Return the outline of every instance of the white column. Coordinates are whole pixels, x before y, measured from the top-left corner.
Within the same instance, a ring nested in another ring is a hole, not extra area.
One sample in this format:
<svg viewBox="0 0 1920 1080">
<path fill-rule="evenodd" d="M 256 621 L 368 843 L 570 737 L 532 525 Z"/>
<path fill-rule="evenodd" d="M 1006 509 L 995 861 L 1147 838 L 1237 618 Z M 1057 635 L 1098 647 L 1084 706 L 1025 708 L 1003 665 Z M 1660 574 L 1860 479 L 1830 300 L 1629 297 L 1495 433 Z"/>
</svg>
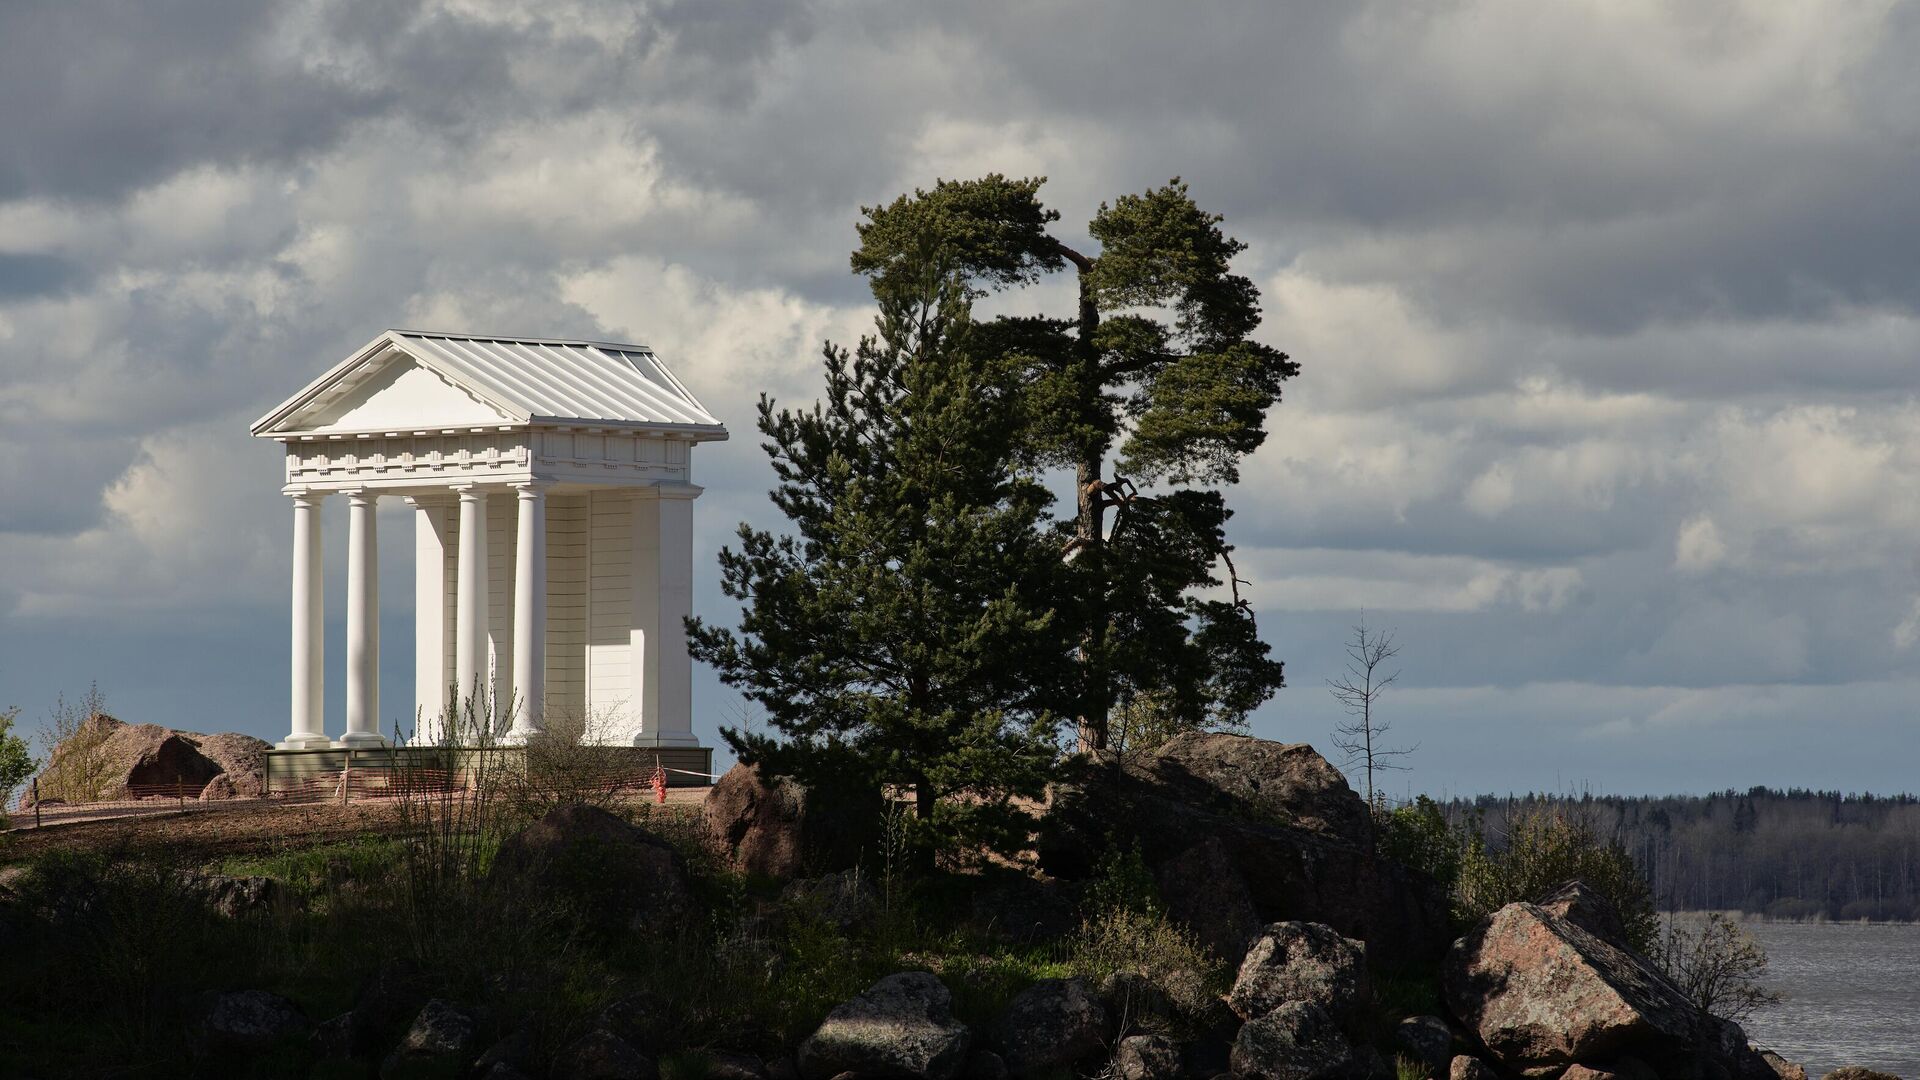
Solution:
<svg viewBox="0 0 1920 1080">
<path fill-rule="evenodd" d="M 324 733 L 324 606 L 321 503 L 325 494 L 308 491 L 291 492 L 294 509 L 293 559 L 291 597 L 291 623 L 290 734 L 279 746 L 283 749 L 302 749 L 329 746 L 329 741 Z"/>
<path fill-rule="evenodd" d="M 387 740 L 379 733 L 379 635 L 377 493 L 363 488 L 347 492 L 349 503 L 346 706 L 346 730 L 340 745 L 350 748 L 385 745 Z"/>
<path fill-rule="evenodd" d="M 691 729 L 691 664 L 683 623 L 691 614 L 692 546 L 692 502 L 703 490 L 694 485 L 660 485 L 654 489 L 655 498 L 642 497 L 635 500 L 635 578 L 633 647 L 639 679 L 640 734 L 635 744 L 649 746 L 698 746 Z"/>
<path fill-rule="evenodd" d="M 487 721 L 486 711 L 490 708 L 488 657 L 488 606 L 487 493 L 471 484 L 455 485 L 459 498 L 459 522 L 455 641 L 456 657 L 456 712 L 464 725 L 471 711 L 482 723 Z M 463 742 L 475 738 L 473 731 L 463 730 L 458 733 Z"/>
<path fill-rule="evenodd" d="M 409 496 L 406 501 L 415 509 L 415 574 L 416 714 L 414 740 L 426 745 L 440 742 L 452 675 L 447 662 L 447 624 L 451 606 L 446 586 L 447 542 L 451 531 L 446 496 Z"/>
<path fill-rule="evenodd" d="M 515 484 L 518 495 L 518 529 L 516 546 L 512 692 L 515 711 L 508 741 L 520 743 L 543 728 L 546 618 L 545 504 L 543 483 Z"/>
</svg>

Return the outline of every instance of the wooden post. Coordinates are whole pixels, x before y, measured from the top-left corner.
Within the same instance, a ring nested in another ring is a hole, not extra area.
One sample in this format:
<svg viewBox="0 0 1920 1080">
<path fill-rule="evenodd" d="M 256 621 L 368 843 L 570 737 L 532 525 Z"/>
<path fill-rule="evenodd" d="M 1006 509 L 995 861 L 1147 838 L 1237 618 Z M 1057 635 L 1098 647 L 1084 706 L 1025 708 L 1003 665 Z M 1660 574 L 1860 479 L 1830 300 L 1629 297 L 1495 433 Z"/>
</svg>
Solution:
<svg viewBox="0 0 1920 1080">
<path fill-rule="evenodd" d="M 34 805 L 35 825 L 36 829 L 41 828 L 41 815 L 40 798 L 38 794 L 38 779 L 36 775 L 32 780 L 32 790 Z"/>
<path fill-rule="evenodd" d="M 353 750 L 350 749 L 346 752 L 341 781 L 341 803 L 343 807 L 348 805 L 350 796 L 351 768 Z"/>
</svg>

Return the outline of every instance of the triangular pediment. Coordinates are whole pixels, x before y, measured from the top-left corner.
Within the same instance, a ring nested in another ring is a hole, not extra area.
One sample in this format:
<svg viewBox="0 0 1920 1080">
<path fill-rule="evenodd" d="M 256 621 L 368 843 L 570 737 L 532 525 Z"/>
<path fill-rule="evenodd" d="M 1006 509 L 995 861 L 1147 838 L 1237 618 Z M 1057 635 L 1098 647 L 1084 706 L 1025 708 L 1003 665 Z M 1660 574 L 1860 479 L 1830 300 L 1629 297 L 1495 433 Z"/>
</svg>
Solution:
<svg viewBox="0 0 1920 1080">
<path fill-rule="evenodd" d="M 354 378 L 344 381 L 336 393 L 319 396 L 288 416 L 279 427 L 307 432 L 366 431 L 378 429 L 409 429 L 503 424 L 519 419 L 496 408 L 397 349 L 372 362 Z"/>
<path fill-rule="evenodd" d="M 412 354 L 384 337 L 352 356 L 252 426 L 256 435 L 334 434 L 502 425 L 525 422 L 526 415 L 497 400 L 486 388 L 467 385 L 457 374 Z"/>
<path fill-rule="evenodd" d="M 538 424 L 613 426 L 671 431 L 694 442 L 727 438 L 725 429 L 646 347 L 577 340 L 482 337 L 390 329 L 250 426 L 255 436 L 280 438 L 442 428 Z"/>
</svg>

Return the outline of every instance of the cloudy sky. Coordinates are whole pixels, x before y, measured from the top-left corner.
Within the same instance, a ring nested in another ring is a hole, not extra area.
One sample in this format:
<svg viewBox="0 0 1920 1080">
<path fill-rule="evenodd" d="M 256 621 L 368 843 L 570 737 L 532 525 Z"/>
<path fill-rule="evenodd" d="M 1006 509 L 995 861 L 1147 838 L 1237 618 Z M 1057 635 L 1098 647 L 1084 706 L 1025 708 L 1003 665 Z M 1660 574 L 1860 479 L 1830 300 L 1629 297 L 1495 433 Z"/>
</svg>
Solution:
<svg viewBox="0 0 1920 1080">
<path fill-rule="evenodd" d="M 1920 787 L 1920 403 L 1920 6 L 1910 2 L 1398 0 L 1344 4 L 964 4 L 708 2 L 189 0 L 169 4 L 10 0 L 0 13 L 0 462 L 0 698 L 32 721 L 97 679 L 115 714 L 193 728 L 285 734 L 289 512 L 276 447 L 248 439 L 246 423 L 386 326 L 626 340 L 652 344 L 736 434 L 698 454 L 699 611 L 725 617 L 710 555 L 742 517 L 771 525 L 750 402 L 813 395 L 821 339 L 852 340 L 871 319 L 846 262 L 858 208 L 942 177 L 1037 173 L 1075 235 L 1101 200 L 1181 176 L 1250 248 L 1240 264 L 1265 293 L 1264 338 L 1303 362 L 1234 501 L 1241 568 L 1292 685 L 1257 715 L 1256 734 L 1323 744 L 1339 713 L 1324 687 L 1357 614 L 1398 631 L 1403 677 L 1383 707 L 1415 754 L 1395 790 L 1702 790 L 1761 783 L 1889 791 Z M 410 713 L 410 528 L 400 504 L 384 509 L 385 713 Z M 696 725 L 709 739 L 738 705 L 701 673 Z M 344 548 L 344 509 L 331 506 L 331 556 Z"/>
</svg>

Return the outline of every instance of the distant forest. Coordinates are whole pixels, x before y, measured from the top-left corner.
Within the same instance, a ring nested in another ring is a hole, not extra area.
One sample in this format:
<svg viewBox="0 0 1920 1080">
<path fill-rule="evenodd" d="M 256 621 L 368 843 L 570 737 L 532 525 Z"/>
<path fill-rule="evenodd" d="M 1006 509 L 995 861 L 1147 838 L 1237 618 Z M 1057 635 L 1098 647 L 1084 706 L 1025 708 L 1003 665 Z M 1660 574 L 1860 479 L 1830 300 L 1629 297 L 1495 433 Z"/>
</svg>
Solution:
<svg viewBox="0 0 1920 1080">
<path fill-rule="evenodd" d="M 1563 811 L 1584 821 L 1602 835 L 1617 838 L 1648 874 L 1658 906 L 1664 910 L 1732 910 L 1781 919 L 1880 920 L 1920 921 L 1920 801 L 1911 795 L 1881 796 L 1758 787 L 1703 796 L 1620 797 L 1488 796 L 1442 804 L 1450 820 L 1458 824 L 1477 814 L 1490 844 L 1498 845 L 1508 816 L 1542 809 Z"/>
</svg>

